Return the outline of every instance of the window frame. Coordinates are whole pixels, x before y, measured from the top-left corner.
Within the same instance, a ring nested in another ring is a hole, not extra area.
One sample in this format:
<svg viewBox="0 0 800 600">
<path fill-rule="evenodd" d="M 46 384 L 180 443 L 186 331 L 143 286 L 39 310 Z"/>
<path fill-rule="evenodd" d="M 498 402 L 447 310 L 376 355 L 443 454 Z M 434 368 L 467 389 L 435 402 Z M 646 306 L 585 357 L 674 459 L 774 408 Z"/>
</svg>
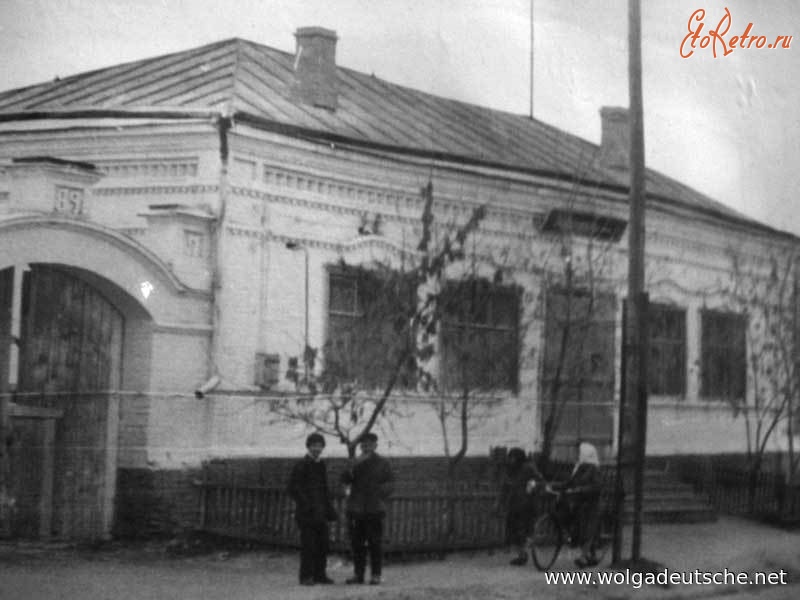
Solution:
<svg viewBox="0 0 800 600">
<path fill-rule="evenodd" d="M 462 368 L 462 372 L 475 373 L 482 373 L 478 380 L 488 380 L 489 386 L 470 384 L 481 389 L 510 391 L 516 395 L 519 390 L 520 326 L 522 303 L 522 288 L 517 285 L 503 285 L 492 282 L 485 278 L 476 277 L 458 280 L 448 280 L 444 282 L 442 292 L 443 301 L 439 339 L 441 354 L 439 379 L 445 389 L 461 389 L 465 385 L 458 377 L 448 378 L 443 368 L 452 360 L 462 363 L 463 357 L 451 359 L 448 353 L 448 342 L 452 333 L 478 336 L 480 347 L 487 348 L 494 347 L 493 341 L 500 339 L 511 348 L 505 358 L 506 364 L 499 374 L 486 373 L 487 368 L 481 369 L 486 363 L 484 357 L 469 357 L 473 365 Z M 468 285 L 479 285 L 484 288 L 480 292 L 488 294 L 486 305 L 475 309 L 472 316 L 461 311 L 449 311 L 449 304 L 459 291 L 453 288 Z M 511 298 L 511 310 L 513 314 L 507 324 L 502 322 L 509 318 L 507 312 L 501 317 L 498 301 L 507 302 Z"/>
<path fill-rule="evenodd" d="M 726 400 L 734 402 L 745 402 L 747 391 L 747 332 L 748 322 L 747 315 L 730 311 L 714 309 L 701 309 L 700 314 L 700 379 L 699 394 L 702 399 L 708 401 L 717 401 Z M 712 333 L 711 325 L 718 325 L 728 319 L 728 325 L 738 328 L 732 335 L 728 333 L 728 338 L 733 337 L 735 341 L 741 342 L 741 348 L 735 348 L 730 339 L 719 341 L 722 336 L 718 333 Z M 722 368 L 726 368 L 728 375 L 727 380 L 714 382 L 709 379 Z M 717 356 L 709 360 L 710 352 L 720 352 Z M 709 322 L 716 320 L 716 323 Z"/>
<path fill-rule="evenodd" d="M 655 396 L 664 396 L 685 398 L 687 391 L 687 309 L 671 304 L 654 302 L 648 304 L 648 344 L 650 345 L 648 355 L 648 394 Z M 680 330 L 680 337 L 671 337 L 667 335 L 656 336 L 659 332 L 654 331 L 654 312 L 664 313 L 679 317 L 681 322 L 678 326 Z M 673 362 L 679 372 L 674 374 L 661 370 L 657 373 L 654 372 L 653 348 L 658 348 L 663 351 L 659 354 L 663 358 L 660 366 Z M 679 385 L 675 389 L 669 386 L 670 381 L 680 381 Z M 679 355 L 674 361 L 670 360 L 672 352 L 676 350 Z M 659 387 L 653 387 L 658 374 Z M 663 352 L 664 348 L 668 348 L 670 352 Z"/>
<path fill-rule="evenodd" d="M 387 324 L 382 319 L 393 315 L 377 315 L 378 319 L 372 323 L 358 322 L 362 319 L 369 319 L 371 316 L 364 298 L 363 284 L 359 286 L 362 277 L 375 282 L 376 286 L 380 285 L 381 274 L 379 270 L 357 265 L 328 265 L 326 270 L 327 282 L 326 325 L 324 348 L 322 356 L 323 372 L 331 365 L 328 353 L 334 351 L 333 344 L 338 342 L 332 338 L 334 326 L 337 331 L 356 332 L 361 325 L 369 333 L 381 333 L 380 329 Z M 380 343 L 380 351 L 372 352 L 368 348 L 377 341 L 367 338 L 360 350 L 356 350 L 356 361 L 349 357 L 346 364 L 352 379 L 360 379 L 367 389 L 376 389 L 385 385 L 387 378 L 386 369 L 391 366 L 386 347 Z M 352 306 L 347 309 L 332 305 L 332 298 L 335 280 L 352 283 Z M 411 389 L 416 387 L 416 374 L 413 369 L 406 367 L 400 374 L 395 386 L 401 389 Z M 370 365 L 354 363 L 362 356 L 387 357 L 385 361 L 379 361 Z M 402 308 L 402 295 L 398 295 L 397 312 L 394 318 L 398 317 Z M 350 320 L 350 326 L 336 325 L 335 321 Z M 415 298 L 409 286 L 407 302 Z M 412 336 L 410 331 L 406 343 L 411 343 Z M 401 343 L 394 349 L 403 348 Z M 413 352 L 409 360 L 414 359 Z M 394 274 L 403 277 L 399 272 Z"/>
</svg>

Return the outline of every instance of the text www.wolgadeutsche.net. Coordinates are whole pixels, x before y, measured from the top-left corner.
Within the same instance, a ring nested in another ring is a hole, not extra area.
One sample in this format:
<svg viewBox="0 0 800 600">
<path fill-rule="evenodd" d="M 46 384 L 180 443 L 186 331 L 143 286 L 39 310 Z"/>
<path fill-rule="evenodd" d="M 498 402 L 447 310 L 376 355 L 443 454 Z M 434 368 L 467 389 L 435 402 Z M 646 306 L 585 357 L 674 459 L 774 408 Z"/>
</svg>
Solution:
<svg viewBox="0 0 800 600">
<path fill-rule="evenodd" d="M 782 569 L 776 572 L 756 572 L 752 574 L 727 570 L 717 571 L 671 571 L 667 569 L 652 573 L 642 573 L 627 569 L 623 571 L 577 572 L 545 572 L 546 584 L 563 585 L 629 585 L 636 589 L 646 585 L 787 585 L 787 572 Z"/>
</svg>

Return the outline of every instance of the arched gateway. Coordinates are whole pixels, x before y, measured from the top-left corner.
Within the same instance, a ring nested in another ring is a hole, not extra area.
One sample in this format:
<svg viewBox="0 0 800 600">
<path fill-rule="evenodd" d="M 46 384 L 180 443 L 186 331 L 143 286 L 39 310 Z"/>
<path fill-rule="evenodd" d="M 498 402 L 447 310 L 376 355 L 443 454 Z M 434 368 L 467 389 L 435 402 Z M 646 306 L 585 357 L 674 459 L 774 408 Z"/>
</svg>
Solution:
<svg viewBox="0 0 800 600">
<path fill-rule="evenodd" d="M 135 241 L 111 229 L 72 219 L 40 216 L 11 218 L 0 221 L 0 392 L 5 392 L 5 426 L 8 451 L 4 460 L 7 534 L 20 537 L 98 538 L 108 533 L 112 523 L 118 450 L 126 441 L 118 437 L 120 390 L 151 390 L 154 331 L 160 323 L 173 323 L 181 312 L 187 291 L 156 256 Z"/>
</svg>

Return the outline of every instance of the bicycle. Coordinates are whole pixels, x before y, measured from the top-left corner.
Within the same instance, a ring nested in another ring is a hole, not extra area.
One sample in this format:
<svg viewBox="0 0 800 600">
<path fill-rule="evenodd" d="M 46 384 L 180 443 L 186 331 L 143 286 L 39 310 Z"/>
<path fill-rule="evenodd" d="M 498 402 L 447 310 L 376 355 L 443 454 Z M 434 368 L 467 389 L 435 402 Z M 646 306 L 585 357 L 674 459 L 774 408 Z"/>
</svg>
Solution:
<svg viewBox="0 0 800 600">
<path fill-rule="evenodd" d="M 535 519 L 528 541 L 529 550 L 535 566 L 541 571 L 548 571 L 558 557 L 564 543 L 572 540 L 571 531 L 574 519 L 572 513 L 564 498 L 567 492 L 554 490 L 548 484 L 545 488 L 544 493 L 555 497 L 555 501 L 547 511 Z M 606 511 L 600 511 L 590 550 L 598 564 L 603 560 L 613 539 L 613 515 Z"/>
</svg>

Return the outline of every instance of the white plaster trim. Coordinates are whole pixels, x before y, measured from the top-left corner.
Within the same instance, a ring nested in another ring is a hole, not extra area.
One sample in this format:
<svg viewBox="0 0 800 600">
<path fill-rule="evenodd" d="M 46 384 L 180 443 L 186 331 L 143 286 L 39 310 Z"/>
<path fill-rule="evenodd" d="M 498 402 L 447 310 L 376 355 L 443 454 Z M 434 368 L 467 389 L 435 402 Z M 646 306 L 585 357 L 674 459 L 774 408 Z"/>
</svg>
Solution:
<svg viewBox="0 0 800 600">
<path fill-rule="evenodd" d="M 150 265 L 154 270 L 173 286 L 174 290 L 179 293 L 194 292 L 198 291 L 187 287 L 178 279 L 161 259 L 152 251 L 138 242 L 118 231 L 97 223 L 83 220 L 78 220 L 51 215 L 43 216 L 24 215 L 4 219 L 0 219 L 0 232 L 6 228 L 18 230 L 25 229 L 41 229 L 49 227 L 70 229 L 91 237 L 100 238 L 112 243 L 131 255 L 131 257 Z"/>
</svg>

